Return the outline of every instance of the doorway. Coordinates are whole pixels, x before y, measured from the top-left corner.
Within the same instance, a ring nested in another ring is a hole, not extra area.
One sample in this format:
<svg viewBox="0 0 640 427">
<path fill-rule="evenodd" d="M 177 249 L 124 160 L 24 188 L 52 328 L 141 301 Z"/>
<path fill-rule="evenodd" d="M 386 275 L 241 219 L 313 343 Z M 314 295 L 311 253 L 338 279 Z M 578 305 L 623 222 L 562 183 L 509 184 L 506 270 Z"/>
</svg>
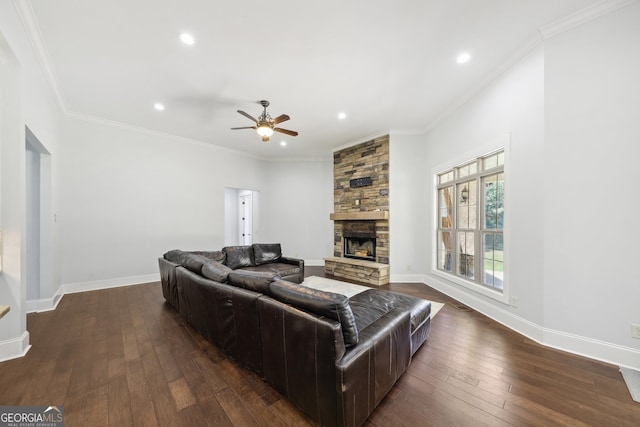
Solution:
<svg viewBox="0 0 640 427">
<path fill-rule="evenodd" d="M 225 188 L 225 246 L 248 245 L 258 241 L 259 233 L 259 192 L 254 190 L 233 188 Z"/>
<path fill-rule="evenodd" d="M 54 283 L 52 275 L 51 260 L 52 255 L 49 243 L 52 237 L 52 225 L 50 220 L 52 216 L 51 195 L 51 156 L 49 152 L 35 135 L 26 126 L 25 133 L 26 167 L 26 288 L 27 312 L 42 311 L 52 309 L 55 303 L 54 298 Z"/>
</svg>

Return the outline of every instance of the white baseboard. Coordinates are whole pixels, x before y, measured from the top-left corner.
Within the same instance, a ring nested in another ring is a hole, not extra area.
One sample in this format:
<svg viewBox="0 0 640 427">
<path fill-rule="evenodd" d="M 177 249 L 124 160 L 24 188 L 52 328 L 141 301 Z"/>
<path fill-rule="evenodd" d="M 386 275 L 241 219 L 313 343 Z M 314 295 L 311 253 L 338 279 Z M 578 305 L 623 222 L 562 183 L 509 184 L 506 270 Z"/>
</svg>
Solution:
<svg viewBox="0 0 640 427">
<path fill-rule="evenodd" d="M 425 275 L 421 282 L 453 298 L 524 336 L 542 345 L 604 362 L 633 369 L 640 370 L 640 351 L 635 349 L 586 337 L 546 328 L 520 317 L 509 311 L 490 303 L 485 300 L 435 277 Z"/>
<path fill-rule="evenodd" d="M 425 283 L 425 276 L 421 274 L 390 274 L 390 283 Z"/>
<path fill-rule="evenodd" d="M 25 331 L 21 336 L 16 338 L 2 341 L 0 341 L 0 362 L 17 358 L 25 356 L 31 347 L 29 343 L 29 332 Z"/>
<path fill-rule="evenodd" d="M 26 313 L 42 312 L 47 311 L 55 310 L 63 295 L 60 288 L 52 298 L 32 300 L 26 300 Z"/>
<path fill-rule="evenodd" d="M 102 280 L 97 281 L 73 283 L 71 284 L 65 284 L 61 286 L 62 295 L 66 294 L 89 291 L 112 288 L 124 286 L 135 285 L 143 283 L 154 282 L 160 281 L 160 273 L 154 274 L 135 276 Z"/>
<path fill-rule="evenodd" d="M 308 259 L 310 260 L 305 260 L 305 266 L 324 266 L 324 260 L 322 259 Z"/>
</svg>

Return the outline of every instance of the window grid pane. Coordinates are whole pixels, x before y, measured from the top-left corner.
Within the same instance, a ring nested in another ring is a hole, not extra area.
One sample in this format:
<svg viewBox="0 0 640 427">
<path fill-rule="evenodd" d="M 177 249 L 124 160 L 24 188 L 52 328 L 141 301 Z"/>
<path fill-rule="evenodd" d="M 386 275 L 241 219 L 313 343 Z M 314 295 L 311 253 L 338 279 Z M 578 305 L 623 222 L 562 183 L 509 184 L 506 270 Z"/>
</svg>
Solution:
<svg viewBox="0 0 640 427">
<path fill-rule="evenodd" d="M 484 228 L 488 230 L 491 229 L 502 229 L 504 220 L 504 173 L 500 173 L 489 176 L 483 178 L 484 206 Z"/>
<path fill-rule="evenodd" d="M 475 234 L 474 232 L 458 232 L 458 248 L 459 248 L 457 260 L 458 260 L 458 273 L 462 276 L 472 280 L 475 278 L 474 271 Z"/>
<path fill-rule="evenodd" d="M 504 254 L 503 241 L 503 237 L 502 233 L 484 233 L 483 242 L 483 284 L 501 290 L 503 289 L 504 271 L 504 265 L 503 258 Z"/>
<path fill-rule="evenodd" d="M 474 180 L 458 184 L 458 221 L 457 228 L 464 229 L 476 229 L 477 225 L 477 189 L 476 181 Z"/>
<path fill-rule="evenodd" d="M 451 228 L 454 226 L 453 221 L 453 187 L 446 187 L 439 190 L 439 219 L 438 223 L 440 228 Z"/>
<path fill-rule="evenodd" d="M 451 232 L 439 232 L 438 255 L 438 268 L 445 271 L 450 272 L 452 271 L 452 249 L 453 245 Z"/>
</svg>

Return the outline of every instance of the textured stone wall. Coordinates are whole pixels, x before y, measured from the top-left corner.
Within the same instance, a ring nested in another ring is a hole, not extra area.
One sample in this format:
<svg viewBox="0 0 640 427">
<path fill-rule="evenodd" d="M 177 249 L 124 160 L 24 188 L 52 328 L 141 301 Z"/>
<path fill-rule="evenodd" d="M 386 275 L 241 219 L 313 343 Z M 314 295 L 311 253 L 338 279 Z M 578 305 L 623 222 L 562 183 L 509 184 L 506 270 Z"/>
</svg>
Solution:
<svg viewBox="0 0 640 427">
<path fill-rule="evenodd" d="M 389 136 L 386 136 L 338 151 L 334 153 L 334 213 L 350 212 L 384 210 L 389 211 Z M 350 188 L 350 179 L 371 177 L 372 185 L 356 188 Z"/>
<path fill-rule="evenodd" d="M 385 136 L 338 151 L 334 153 L 334 213 L 389 211 L 389 137 Z M 389 220 L 375 220 L 376 240 L 376 262 L 389 264 Z M 334 257 L 343 257 L 343 231 L 344 221 L 334 221 Z M 350 188 L 350 179 L 371 177 L 371 185 L 357 188 Z"/>
</svg>

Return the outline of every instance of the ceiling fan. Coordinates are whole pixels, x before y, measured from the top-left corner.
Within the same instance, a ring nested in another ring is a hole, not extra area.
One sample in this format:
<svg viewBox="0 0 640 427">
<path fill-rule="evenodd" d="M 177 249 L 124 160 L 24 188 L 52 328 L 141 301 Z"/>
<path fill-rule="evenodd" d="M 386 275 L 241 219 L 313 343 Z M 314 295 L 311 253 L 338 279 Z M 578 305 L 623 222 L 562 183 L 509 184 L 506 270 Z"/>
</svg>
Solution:
<svg viewBox="0 0 640 427">
<path fill-rule="evenodd" d="M 240 127 L 231 128 L 232 130 L 245 129 L 255 129 L 264 142 L 269 141 L 269 137 L 273 135 L 274 132 L 278 132 L 293 136 L 297 136 L 298 132 L 286 129 L 275 127 L 279 123 L 286 121 L 290 119 L 289 115 L 283 114 L 273 119 L 271 117 L 267 112 L 267 108 L 269 105 L 269 101 L 265 100 L 258 102 L 262 105 L 264 109 L 262 113 L 257 119 L 242 110 L 237 110 L 237 112 L 255 122 L 256 126 Z"/>
</svg>

